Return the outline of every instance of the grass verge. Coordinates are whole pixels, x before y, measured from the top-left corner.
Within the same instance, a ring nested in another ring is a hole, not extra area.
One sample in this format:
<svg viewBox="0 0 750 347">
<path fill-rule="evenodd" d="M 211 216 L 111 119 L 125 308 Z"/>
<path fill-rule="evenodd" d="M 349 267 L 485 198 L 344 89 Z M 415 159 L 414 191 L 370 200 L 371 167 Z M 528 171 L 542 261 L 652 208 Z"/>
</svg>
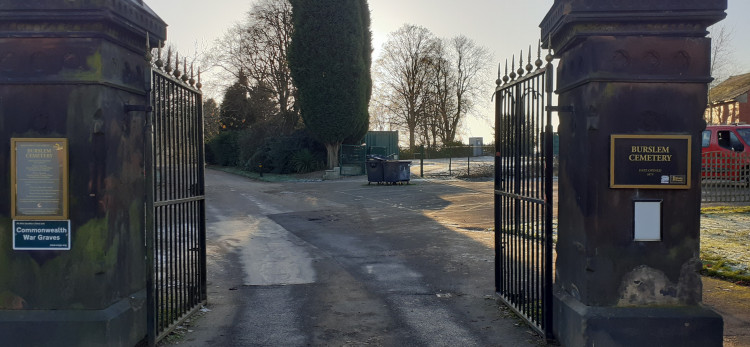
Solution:
<svg viewBox="0 0 750 347">
<path fill-rule="evenodd" d="M 712 206 L 701 208 L 701 247 L 700 256 L 703 263 L 702 274 L 750 287 L 750 226 L 747 221 L 750 220 L 750 206 Z"/>
<path fill-rule="evenodd" d="M 750 275 L 746 269 L 738 269 L 737 264 L 720 257 L 716 257 L 708 255 L 701 254 L 701 259 L 703 263 L 703 267 L 701 274 L 712 277 L 732 282 L 739 285 L 750 286 Z"/>
<path fill-rule="evenodd" d="M 318 173 L 313 173 L 308 175 L 280 174 L 265 173 L 261 176 L 258 172 L 251 172 L 235 167 L 213 166 L 209 166 L 208 168 L 233 174 L 255 180 L 267 182 L 288 182 L 311 181 L 322 181 L 322 173 L 320 173 L 320 177 L 313 177 Z"/>
</svg>

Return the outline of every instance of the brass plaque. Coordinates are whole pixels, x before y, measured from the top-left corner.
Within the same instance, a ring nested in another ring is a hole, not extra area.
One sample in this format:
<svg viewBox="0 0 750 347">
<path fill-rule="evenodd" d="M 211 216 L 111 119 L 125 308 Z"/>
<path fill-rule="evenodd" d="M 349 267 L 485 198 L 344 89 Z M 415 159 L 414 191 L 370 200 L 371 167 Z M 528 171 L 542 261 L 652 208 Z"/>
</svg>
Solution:
<svg viewBox="0 0 750 347">
<path fill-rule="evenodd" d="M 690 168 L 691 164 L 691 137 L 687 135 L 611 135 L 610 174 L 610 188 L 673 189 L 689 189 L 691 178 Z"/>
<path fill-rule="evenodd" d="M 68 143 L 66 138 L 11 138 L 11 211 L 12 219 L 25 220 L 64 220 L 68 218 Z"/>
</svg>

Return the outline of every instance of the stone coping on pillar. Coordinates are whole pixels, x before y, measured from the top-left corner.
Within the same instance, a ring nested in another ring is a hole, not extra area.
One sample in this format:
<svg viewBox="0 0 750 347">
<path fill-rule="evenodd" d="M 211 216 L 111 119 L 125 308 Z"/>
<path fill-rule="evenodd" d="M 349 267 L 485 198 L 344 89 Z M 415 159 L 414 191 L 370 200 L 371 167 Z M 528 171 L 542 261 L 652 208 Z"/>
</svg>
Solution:
<svg viewBox="0 0 750 347">
<path fill-rule="evenodd" d="M 150 38 L 150 46 L 154 47 L 167 39 L 166 30 L 167 24 L 141 0 L 106 0 L 102 1 L 86 0 L 69 1 L 49 0 L 36 1 L 20 0 L 5 0 L 0 3 L 0 38 L 41 37 L 57 37 L 76 38 L 105 37 L 139 53 L 144 51 L 146 32 Z"/>
<path fill-rule="evenodd" d="M 591 36 L 658 36 L 703 37 L 707 34 L 706 28 L 726 17 L 727 0 L 672 0 L 664 1 L 642 0 L 555 0 L 554 4 L 541 23 L 541 34 L 546 48 L 553 47 L 556 56 L 568 50 L 584 37 Z"/>
</svg>

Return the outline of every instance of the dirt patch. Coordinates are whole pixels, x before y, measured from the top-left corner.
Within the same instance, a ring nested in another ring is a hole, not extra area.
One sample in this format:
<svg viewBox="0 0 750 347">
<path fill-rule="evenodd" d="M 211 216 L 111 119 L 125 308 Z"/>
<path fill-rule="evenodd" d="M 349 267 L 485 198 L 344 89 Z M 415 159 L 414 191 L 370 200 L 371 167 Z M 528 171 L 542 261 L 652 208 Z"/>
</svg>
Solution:
<svg viewBox="0 0 750 347">
<path fill-rule="evenodd" d="M 722 315 L 724 319 L 724 346 L 729 347 L 750 346 L 750 310 L 750 288 L 711 278 L 703 277 L 703 298 L 704 304 L 710 307 L 718 313 Z"/>
</svg>

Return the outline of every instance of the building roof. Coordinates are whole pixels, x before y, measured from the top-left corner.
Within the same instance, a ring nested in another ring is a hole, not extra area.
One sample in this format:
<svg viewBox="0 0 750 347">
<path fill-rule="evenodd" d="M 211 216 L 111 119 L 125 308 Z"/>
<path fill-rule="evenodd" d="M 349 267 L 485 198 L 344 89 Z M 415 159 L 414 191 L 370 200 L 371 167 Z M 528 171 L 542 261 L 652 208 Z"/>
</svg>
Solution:
<svg viewBox="0 0 750 347">
<path fill-rule="evenodd" d="M 741 95 L 750 91 L 750 73 L 731 77 L 711 89 L 709 95 L 709 103 L 717 103 L 731 101 Z"/>
</svg>

